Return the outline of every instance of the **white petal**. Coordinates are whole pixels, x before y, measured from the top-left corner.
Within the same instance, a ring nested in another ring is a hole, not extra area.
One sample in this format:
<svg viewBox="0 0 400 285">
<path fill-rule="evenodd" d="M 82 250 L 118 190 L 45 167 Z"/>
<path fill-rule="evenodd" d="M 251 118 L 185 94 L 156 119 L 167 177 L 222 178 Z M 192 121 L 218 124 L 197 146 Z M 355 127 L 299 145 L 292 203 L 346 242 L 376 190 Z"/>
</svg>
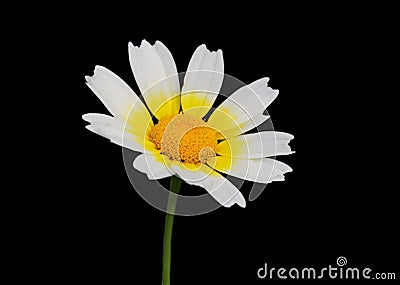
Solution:
<svg viewBox="0 0 400 285">
<path fill-rule="evenodd" d="M 261 183 L 268 183 L 272 181 L 271 179 L 284 174 L 293 170 L 286 164 L 276 160 L 267 158 L 253 159 L 240 159 L 217 156 L 218 157 L 211 158 L 207 160 L 207 164 L 211 167 L 219 171 L 239 178 L 256 182 Z"/>
<path fill-rule="evenodd" d="M 240 88 L 222 102 L 210 116 L 208 123 L 220 131 L 224 131 L 233 128 L 238 127 L 236 126 L 250 120 L 254 117 L 263 113 L 264 111 L 269 105 L 278 95 L 278 90 L 274 90 L 267 86 L 268 78 L 263 78 L 248 85 Z"/>
<path fill-rule="evenodd" d="M 129 43 L 129 57 L 132 70 L 140 90 L 151 112 L 158 118 L 174 114 L 178 114 L 180 107 L 180 89 L 179 80 L 175 63 L 173 57 L 167 48 L 161 42 L 157 41 L 153 47 L 147 41 L 143 40 L 140 47 L 136 47 Z"/>
<path fill-rule="evenodd" d="M 237 126 L 230 129 L 224 130 L 220 139 L 224 139 L 234 137 L 244 133 L 260 125 L 270 118 L 270 116 L 268 115 L 258 114 L 249 120 L 237 125 Z"/>
<path fill-rule="evenodd" d="M 277 175 L 273 177 L 270 179 L 270 182 L 277 181 L 284 181 L 285 179 L 284 175 Z"/>
<path fill-rule="evenodd" d="M 138 143 L 136 143 L 130 135 L 126 135 L 124 136 L 122 135 L 122 131 L 112 128 L 108 127 L 103 127 L 96 125 L 89 125 L 85 127 L 94 133 L 109 139 L 111 142 L 123 147 L 130 149 L 134 151 L 143 152 L 145 152 L 143 146 Z"/>
<path fill-rule="evenodd" d="M 84 116 L 81 117 L 86 121 L 92 124 L 108 126 L 119 129 L 123 130 L 124 122 L 108 115 L 96 113 L 90 113 L 82 115 Z"/>
<path fill-rule="evenodd" d="M 121 120 L 125 120 L 130 112 L 130 108 L 136 103 L 137 106 L 139 104 L 137 102 L 139 99 L 130 87 L 120 78 L 115 74 L 109 70 L 104 67 L 100 66 L 96 66 L 92 77 L 86 76 L 87 85 L 94 93 L 103 103 L 107 108 L 111 114 Z M 142 104 L 141 109 L 146 107 Z"/>
<path fill-rule="evenodd" d="M 222 51 L 212 52 L 209 51 L 204 44 L 196 49 L 191 59 L 184 79 L 184 83 L 182 88 L 181 103 L 183 112 L 198 117 L 202 117 L 207 113 L 214 102 L 220 90 L 224 76 L 224 65 Z"/>
<path fill-rule="evenodd" d="M 125 128 L 125 122 L 113 117 L 107 115 L 101 114 L 96 114 L 92 113 L 83 115 L 83 119 L 91 124 L 85 127 L 89 130 L 99 135 L 109 139 L 112 142 L 123 147 L 125 147 L 134 151 L 144 152 L 148 152 L 152 153 L 156 150 L 153 144 L 147 141 L 146 141 L 144 137 L 139 137 L 132 133 L 132 131 L 128 125 Z"/>
<path fill-rule="evenodd" d="M 265 131 L 265 132 L 243 135 L 228 139 L 218 144 L 216 152 L 222 156 L 238 158 L 259 158 L 280 155 L 285 155 L 293 153 L 289 145 L 290 140 L 294 138 L 292 135 L 281 132 Z"/>
<path fill-rule="evenodd" d="M 163 161 L 164 157 L 160 154 L 156 155 L 151 155 L 144 154 L 137 156 L 133 163 L 133 166 L 138 170 L 142 172 L 147 174 L 148 178 L 152 180 L 165 178 L 168 177 L 172 176 L 173 174 Z"/>
<path fill-rule="evenodd" d="M 191 169 L 187 167 L 181 163 L 177 163 L 171 165 L 171 166 L 176 174 L 187 183 L 192 185 L 196 185 L 202 187 L 220 204 L 225 207 L 230 207 L 235 204 L 237 204 L 243 208 L 246 206 L 246 202 L 243 196 L 237 188 L 228 180 L 218 173 L 210 169 L 206 165 L 200 164 L 198 169 Z"/>
</svg>

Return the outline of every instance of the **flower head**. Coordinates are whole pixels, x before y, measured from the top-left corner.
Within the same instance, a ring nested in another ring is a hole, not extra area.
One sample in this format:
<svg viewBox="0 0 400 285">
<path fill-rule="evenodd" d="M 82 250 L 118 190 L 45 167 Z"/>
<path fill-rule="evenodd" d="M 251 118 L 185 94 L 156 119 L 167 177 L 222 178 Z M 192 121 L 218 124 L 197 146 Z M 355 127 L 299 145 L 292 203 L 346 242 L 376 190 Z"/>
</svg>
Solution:
<svg viewBox="0 0 400 285">
<path fill-rule="evenodd" d="M 222 51 L 210 52 L 204 44 L 197 48 L 191 59 L 181 88 L 174 60 L 168 49 L 158 40 L 153 46 L 143 40 L 139 48 L 129 43 L 129 57 L 132 70 L 144 100 L 145 105 L 129 86 L 116 75 L 104 67 L 96 66 L 93 77 L 86 77 L 87 84 L 104 104 L 112 115 L 94 114 L 87 114 L 82 117 L 91 124 L 86 128 L 120 145 L 142 153 L 135 159 L 133 164 L 136 169 L 147 174 L 149 179 L 159 179 L 175 175 L 189 183 L 203 187 L 222 205 L 228 207 L 236 203 L 245 208 L 245 199 L 238 189 L 220 173 L 223 173 L 259 183 L 267 183 L 284 180 L 284 174 L 292 170 L 289 166 L 270 157 L 292 153 L 288 143 L 294 137 L 287 133 L 268 131 L 249 134 L 244 134 L 270 118 L 263 114 L 265 110 L 278 95 L 278 91 L 267 86 L 268 78 L 263 78 L 240 88 L 223 101 L 217 108 L 211 109 L 224 80 L 224 71 Z M 158 119 L 154 123 L 151 115 Z"/>
</svg>

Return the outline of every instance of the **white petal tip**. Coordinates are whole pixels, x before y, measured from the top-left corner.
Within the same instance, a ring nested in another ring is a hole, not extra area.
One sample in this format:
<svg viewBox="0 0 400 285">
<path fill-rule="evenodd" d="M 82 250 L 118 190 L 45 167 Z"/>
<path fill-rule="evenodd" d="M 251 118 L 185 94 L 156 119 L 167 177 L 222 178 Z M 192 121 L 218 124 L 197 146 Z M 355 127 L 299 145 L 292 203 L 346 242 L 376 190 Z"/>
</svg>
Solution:
<svg viewBox="0 0 400 285">
<path fill-rule="evenodd" d="M 89 119 L 88 118 L 90 117 L 90 113 L 88 113 L 83 115 L 82 114 L 82 119 L 85 121 L 89 122 Z"/>
<path fill-rule="evenodd" d="M 241 208 L 245 208 L 246 206 L 246 201 L 242 194 L 240 193 L 233 198 L 229 201 L 222 205 L 225 207 L 229 208 L 235 204 L 239 205 Z"/>
<path fill-rule="evenodd" d="M 151 48 L 151 45 L 147 40 L 143 39 L 141 43 L 140 47 L 146 46 L 150 46 Z"/>
<path fill-rule="evenodd" d="M 295 153 L 295 151 L 293 151 L 289 149 L 289 150 L 285 152 L 275 153 L 275 155 L 272 155 L 276 157 L 277 156 L 290 155 Z"/>
<path fill-rule="evenodd" d="M 270 119 L 272 117 L 269 115 L 265 115 L 265 121 Z"/>
<path fill-rule="evenodd" d="M 241 208 L 245 208 L 246 207 L 246 203 L 244 202 L 245 203 L 233 202 L 232 203 L 230 202 L 222 206 L 229 208 L 234 205 L 236 204 L 240 206 Z"/>
<path fill-rule="evenodd" d="M 139 157 L 135 158 L 132 164 L 133 167 L 137 170 L 144 173 L 145 172 L 142 168 L 140 164 L 140 162 L 138 158 Z"/>
<path fill-rule="evenodd" d="M 145 40 L 142 40 L 141 44 L 140 45 L 136 45 L 131 42 L 128 43 L 128 46 L 129 52 L 133 52 L 133 51 L 141 49 L 142 47 L 146 45 L 146 46 L 148 45 L 152 46 Z"/>
<path fill-rule="evenodd" d="M 87 125 L 84 127 L 90 131 L 95 132 L 96 132 L 95 127 L 94 129 L 93 125 Z"/>
<path fill-rule="evenodd" d="M 209 51 L 206 46 L 207 45 L 203 44 L 199 46 L 198 46 L 195 52 L 198 51 L 202 50 L 207 51 Z"/>
<path fill-rule="evenodd" d="M 260 80 L 264 81 L 265 85 L 266 86 L 267 86 L 270 79 L 269 77 L 265 77 Z"/>
</svg>

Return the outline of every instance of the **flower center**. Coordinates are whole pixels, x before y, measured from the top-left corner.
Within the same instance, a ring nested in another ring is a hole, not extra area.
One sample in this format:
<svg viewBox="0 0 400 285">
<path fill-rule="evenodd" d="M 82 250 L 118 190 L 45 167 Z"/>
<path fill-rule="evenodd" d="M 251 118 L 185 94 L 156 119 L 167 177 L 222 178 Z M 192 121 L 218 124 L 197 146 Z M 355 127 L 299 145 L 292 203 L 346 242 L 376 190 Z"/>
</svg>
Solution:
<svg viewBox="0 0 400 285">
<path fill-rule="evenodd" d="M 211 128 L 201 119 L 193 117 L 187 114 L 180 114 L 169 116 L 159 120 L 158 124 L 153 127 L 149 135 L 151 140 L 162 153 L 172 159 L 191 163 L 206 162 L 208 158 L 216 156 L 215 154 L 215 150 L 217 143 L 218 132 L 212 128 Z"/>
</svg>

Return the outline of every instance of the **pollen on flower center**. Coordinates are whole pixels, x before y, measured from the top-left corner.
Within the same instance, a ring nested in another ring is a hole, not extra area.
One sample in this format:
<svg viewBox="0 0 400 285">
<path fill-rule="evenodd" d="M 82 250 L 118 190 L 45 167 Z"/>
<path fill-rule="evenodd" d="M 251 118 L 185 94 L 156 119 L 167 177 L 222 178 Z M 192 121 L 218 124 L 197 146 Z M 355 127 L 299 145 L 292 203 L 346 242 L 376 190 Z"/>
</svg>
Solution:
<svg viewBox="0 0 400 285">
<path fill-rule="evenodd" d="M 159 120 L 158 124 L 153 127 L 149 134 L 150 139 L 161 152 L 163 154 L 167 156 L 171 159 L 191 163 L 206 162 L 208 158 L 215 156 L 215 150 L 217 143 L 218 132 L 206 124 L 202 119 L 191 116 L 187 114 L 179 114 L 166 117 Z"/>
</svg>

